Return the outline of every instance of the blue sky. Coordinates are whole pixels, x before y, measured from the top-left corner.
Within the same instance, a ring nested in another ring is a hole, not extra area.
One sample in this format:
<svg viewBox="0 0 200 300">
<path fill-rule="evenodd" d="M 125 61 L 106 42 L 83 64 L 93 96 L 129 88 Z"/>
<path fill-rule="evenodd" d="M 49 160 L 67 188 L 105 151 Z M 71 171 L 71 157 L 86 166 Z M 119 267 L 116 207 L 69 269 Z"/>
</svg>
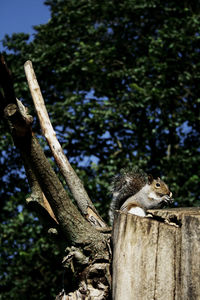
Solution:
<svg viewBox="0 0 200 300">
<path fill-rule="evenodd" d="M 5 34 L 9 34 L 22 32 L 32 34 L 34 33 L 32 26 L 47 23 L 50 18 L 50 14 L 49 7 L 43 4 L 45 2 L 42 0 L 0 0 L 0 40 L 0 51 L 4 50 L 3 49 L 1 41 L 5 35 Z"/>
</svg>

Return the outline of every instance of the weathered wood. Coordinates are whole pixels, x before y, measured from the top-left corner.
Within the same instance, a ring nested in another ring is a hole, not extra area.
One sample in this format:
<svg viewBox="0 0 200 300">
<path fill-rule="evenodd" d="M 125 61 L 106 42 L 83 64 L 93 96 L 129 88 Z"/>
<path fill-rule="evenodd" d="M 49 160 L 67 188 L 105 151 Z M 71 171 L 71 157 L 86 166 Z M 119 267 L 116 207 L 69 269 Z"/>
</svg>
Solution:
<svg viewBox="0 0 200 300">
<path fill-rule="evenodd" d="M 31 93 L 35 107 L 40 123 L 42 131 L 48 143 L 52 153 L 59 168 L 81 212 L 92 225 L 98 227 L 107 227 L 106 223 L 103 220 L 98 213 L 92 202 L 89 197 L 84 187 L 82 182 L 69 162 L 69 161 L 64 153 L 62 148 L 57 138 L 49 117 L 42 94 L 31 61 L 27 61 L 24 66 L 26 75 Z"/>
<path fill-rule="evenodd" d="M 108 299 L 111 283 L 110 268 L 111 256 L 109 228 L 105 227 L 94 227 L 85 219 L 78 209 L 72 202 L 53 169 L 49 161 L 46 157 L 31 128 L 32 117 L 28 115 L 26 110 L 22 103 L 16 99 L 10 75 L 2 56 L 0 54 L 0 83 L 4 92 L 2 94 L 0 90 L 0 114 L 5 116 L 8 121 L 11 133 L 16 147 L 19 150 L 27 172 L 30 185 L 32 192 L 28 200 L 29 204 L 42 214 L 42 216 L 50 221 L 47 225 L 48 231 L 57 243 L 61 245 L 61 251 L 65 251 L 62 263 L 67 279 L 63 278 L 63 292 L 61 294 L 62 299 Z M 46 198 L 42 198 L 44 193 Z M 53 228 L 48 226 L 53 224 Z M 71 247 L 65 247 L 71 244 Z M 45 209 L 41 210 L 42 206 Z"/>
<path fill-rule="evenodd" d="M 196 299 L 200 299 L 200 290 L 199 286 L 200 278 L 200 209 L 196 208 L 190 209 L 185 208 L 181 209 L 173 209 L 157 210 L 151 211 L 153 218 L 144 218 L 120 212 L 116 214 L 113 232 L 113 278 L 112 289 L 113 299 L 118 300 L 127 300 L 134 299 L 138 300 L 153 299 L 166 300 Z"/>
<path fill-rule="evenodd" d="M 181 239 L 182 237 L 181 261 L 181 287 L 182 295 L 184 295 L 184 299 L 200 299 L 200 289 L 199 285 L 200 281 L 200 215 L 184 215 L 182 219 L 182 234 Z"/>
</svg>

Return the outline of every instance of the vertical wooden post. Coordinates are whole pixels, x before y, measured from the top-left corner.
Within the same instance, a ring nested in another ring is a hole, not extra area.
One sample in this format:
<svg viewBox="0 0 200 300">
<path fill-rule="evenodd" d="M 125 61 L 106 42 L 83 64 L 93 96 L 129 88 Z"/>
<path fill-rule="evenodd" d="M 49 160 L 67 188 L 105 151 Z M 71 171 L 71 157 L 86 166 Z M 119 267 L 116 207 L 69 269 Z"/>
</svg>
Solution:
<svg viewBox="0 0 200 300">
<path fill-rule="evenodd" d="M 143 300 L 165 300 L 200 299 L 200 290 L 199 286 L 200 278 L 200 208 L 196 208 L 190 209 L 184 208 L 180 209 L 157 210 L 151 211 L 153 218 L 144 218 L 120 212 L 117 212 L 114 224 L 113 235 L 113 279 L 112 292 L 114 300 L 132 300 L 130 299 Z"/>
</svg>

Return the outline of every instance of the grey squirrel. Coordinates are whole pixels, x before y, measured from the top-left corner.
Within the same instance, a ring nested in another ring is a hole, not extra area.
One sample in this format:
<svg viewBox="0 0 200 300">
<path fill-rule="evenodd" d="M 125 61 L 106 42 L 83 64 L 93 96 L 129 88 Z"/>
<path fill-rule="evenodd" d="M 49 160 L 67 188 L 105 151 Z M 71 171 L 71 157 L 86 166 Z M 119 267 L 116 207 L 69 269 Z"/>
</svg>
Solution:
<svg viewBox="0 0 200 300">
<path fill-rule="evenodd" d="M 136 167 L 131 171 L 122 170 L 120 174 L 114 177 L 112 183 L 111 187 L 111 191 L 113 196 L 110 207 L 109 213 L 110 223 L 113 224 L 114 214 L 115 210 L 122 210 L 122 211 L 141 216 L 146 216 L 146 209 L 158 208 L 162 207 L 173 202 L 172 193 L 169 189 L 166 183 L 159 178 L 155 179 L 150 175 L 148 175 L 140 169 Z"/>
</svg>

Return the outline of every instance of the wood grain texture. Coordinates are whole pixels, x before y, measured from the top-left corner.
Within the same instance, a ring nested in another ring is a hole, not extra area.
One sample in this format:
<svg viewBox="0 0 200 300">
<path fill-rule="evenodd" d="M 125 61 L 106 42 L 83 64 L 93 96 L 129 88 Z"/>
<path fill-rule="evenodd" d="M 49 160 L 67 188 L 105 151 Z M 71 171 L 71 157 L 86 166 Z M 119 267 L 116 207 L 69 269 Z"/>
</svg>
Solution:
<svg viewBox="0 0 200 300">
<path fill-rule="evenodd" d="M 200 299 L 200 290 L 199 286 L 200 276 L 200 221 L 199 208 L 193 209 L 185 209 L 161 210 L 150 211 L 156 216 L 156 220 L 152 218 L 144 218 L 133 215 L 117 212 L 113 232 L 113 278 L 112 289 L 113 299 L 118 300 L 122 300 L 138 299 L 136 300 L 165 299 L 170 300 L 174 299 L 178 300 L 185 299 Z"/>
</svg>

